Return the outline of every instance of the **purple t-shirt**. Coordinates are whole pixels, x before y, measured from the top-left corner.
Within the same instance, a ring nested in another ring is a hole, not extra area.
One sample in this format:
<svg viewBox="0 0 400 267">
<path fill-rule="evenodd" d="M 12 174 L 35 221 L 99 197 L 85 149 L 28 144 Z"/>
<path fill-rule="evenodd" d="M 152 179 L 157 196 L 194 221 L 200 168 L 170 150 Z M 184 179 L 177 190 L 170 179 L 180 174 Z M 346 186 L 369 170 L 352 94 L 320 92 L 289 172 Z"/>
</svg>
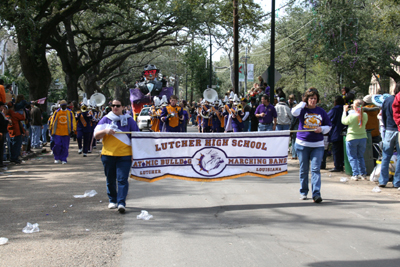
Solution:
<svg viewBox="0 0 400 267">
<path fill-rule="evenodd" d="M 321 126 L 332 126 L 331 121 L 325 110 L 320 107 L 317 107 L 313 109 L 304 108 L 301 111 L 300 115 L 298 116 L 299 120 L 299 125 L 298 130 L 307 130 L 314 129 Z M 323 140 L 323 133 L 307 132 L 298 132 L 296 138 L 308 142 L 317 142 Z"/>
<path fill-rule="evenodd" d="M 265 117 L 258 117 L 259 123 L 265 123 L 269 124 L 273 122 L 273 118 L 277 118 L 277 113 L 274 106 L 271 104 L 270 104 L 267 106 L 263 105 L 265 104 L 260 104 L 256 109 L 255 114 L 260 114 L 264 113 L 266 114 Z"/>
</svg>

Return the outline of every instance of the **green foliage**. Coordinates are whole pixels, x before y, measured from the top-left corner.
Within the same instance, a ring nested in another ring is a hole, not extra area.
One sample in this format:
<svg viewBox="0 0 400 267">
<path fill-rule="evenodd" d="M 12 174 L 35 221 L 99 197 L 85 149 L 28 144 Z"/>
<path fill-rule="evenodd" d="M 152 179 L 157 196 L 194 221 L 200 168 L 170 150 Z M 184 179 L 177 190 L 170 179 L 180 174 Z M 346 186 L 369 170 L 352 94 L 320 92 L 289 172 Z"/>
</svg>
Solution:
<svg viewBox="0 0 400 267">
<path fill-rule="evenodd" d="M 202 97 L 204 91 L 209 83 L 209 67 L 207 72 L 205 68 L 206 64 L 207 52 L 206 48 L 199 44 L 194 44 L 186 47 L 186 49 L 183 55 L 183 60 L 185 63 L 185 67 L 188 74 L 188 87 L 194 94 L 194 99 L 196 99 L 196 95 L 198 97 Z"/>
</svg>

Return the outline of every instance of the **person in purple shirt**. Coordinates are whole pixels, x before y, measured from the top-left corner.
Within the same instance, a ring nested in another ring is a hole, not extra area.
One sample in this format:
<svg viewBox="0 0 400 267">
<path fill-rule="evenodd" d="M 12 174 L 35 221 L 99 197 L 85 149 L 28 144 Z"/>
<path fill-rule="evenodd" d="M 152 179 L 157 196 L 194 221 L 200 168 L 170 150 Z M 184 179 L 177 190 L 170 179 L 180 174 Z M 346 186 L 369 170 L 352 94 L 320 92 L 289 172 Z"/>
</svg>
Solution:
<svg viewBox="0 0 400 267">
<path fill-rule="evenodd" d="M 259 121 L 258 127 L 258 131 L 275 131 L 277 120 L 277 113 L 274 106 L 270 104 L 269 99 L 267 95 L 263 95 L 261 98 L 261 103 L 257 108 L 255 112 L 256 119 L 257 117 Z"/>
<path fill-rule="evenodd" d="M 296 150 L 298 155 L 300 166 L 300 170 L 299 174 L 300 178 L 300 199 L 306 200 L 309 189 L 308 184 L 309 179 L 310 161 L 311 163 L 311 172 L 312 194 L 313 201 L 316 203 L 322 202 L 320 190 L 321 186 L 321 179 L 320 168 L 324 152 L 324 134 L 327 134 L 331 128 L 331 121 L 327 113 L 322 108 L 317 106 L 320 97 L 317 89 L 310 87 L 305 93 L 302 102 L 292 109 L 292 115 L 299 118 L 299 126 L 298 130 L 309 130 L 311 131 L 298 132 L 296 139 Z"/>
</svg>

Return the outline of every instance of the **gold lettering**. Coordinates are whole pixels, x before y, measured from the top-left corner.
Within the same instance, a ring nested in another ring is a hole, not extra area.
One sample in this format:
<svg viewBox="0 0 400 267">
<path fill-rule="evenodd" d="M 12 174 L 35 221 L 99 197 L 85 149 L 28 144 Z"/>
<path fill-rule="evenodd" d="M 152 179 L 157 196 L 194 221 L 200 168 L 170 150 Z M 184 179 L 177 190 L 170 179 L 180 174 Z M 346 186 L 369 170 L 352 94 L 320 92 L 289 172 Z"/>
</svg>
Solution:
<svg viewBox="0 0 400 267">
<path fill-rule="evenodd" d="M 255 142 L 253 141 L 250 143 L 250 147 L 253 148 L 255 147 Z"/>
<path fill-rule="evenodd" d="M 154 145 L 156 146 L 156 151 L 160 151 L 161 149 L 158 144 Z"/>
<path fill-rule="evenodd" d="M 238 140 L 234 139 L 232 141 L 232 146 L 236 146 L 237 145 L 237 141 Z"/>
<path fill-rule="evenodd" d="M 268 148 L 264 146 L 266 146 L 266 143 L 264 141 L 262 148 L 261 149 L 266 151 L 267 149 Z"/>
<path fill-rule="evenodd" d="M 170 144 L 170 148 L 173 149 L 174 147 L 173 148 L 174 141 L 169 142 L 167 143 Z"/>
<path fill-rule="evenodd" d="M 205 142 L 205 146 L 211 146 L 211 140 L 210 139 L 206 139 Z"/>
<path fill-rule="evenodd" d="M 236 143 L 238 143 L 238 147 L 242 147 L 243 145 L 243 140 L 240 140 Z"/>
<path fill-rule="evenodd" d="M 245 140 L 244 143 L 244 147 L 247 147 L 248 149 L 250 141 L 249 140 Z"/>
<path fill-rule="evenodd" d="M 256 149 L 260 149 L 261 147 L 261 142 L 257 142 L 256 147 Z"/>
<path fill-rule="evenodd" d="M 175 146 L 176 148 L 180 148 L 181 144 L 180 146 L 181 142 L 180 141 L 176 141 Z"/>
</svg>

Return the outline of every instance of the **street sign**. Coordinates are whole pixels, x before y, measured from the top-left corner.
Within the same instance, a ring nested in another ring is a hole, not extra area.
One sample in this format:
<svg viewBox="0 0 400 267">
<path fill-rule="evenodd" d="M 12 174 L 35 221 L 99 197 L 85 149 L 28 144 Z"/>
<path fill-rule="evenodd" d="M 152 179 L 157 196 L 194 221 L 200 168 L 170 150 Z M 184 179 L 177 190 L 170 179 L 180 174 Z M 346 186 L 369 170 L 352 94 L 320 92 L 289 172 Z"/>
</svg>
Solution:
<svg viewBox="0 0 400 267">
<path fill-rule="evenodd" d="M 281 74 L 275 69 L 275 73 L 274 71 L 275 77 L 275 84 L 282 78 Z M 265 83 L 266 82 L 267 84 L 268 80 L 268 67 L 267 69 L 262 75 L 262 77 Z"/>
<path fill-rule="evenodd" d="M 239 81 L 245 81 L 245 73 L 244 64 L 239 64 Z"/>
<path fill-rule="evenodd" d="M 247 64 L 247 80 L 250 81 L 254 81 L 254 64 Z"/>
</svg>

